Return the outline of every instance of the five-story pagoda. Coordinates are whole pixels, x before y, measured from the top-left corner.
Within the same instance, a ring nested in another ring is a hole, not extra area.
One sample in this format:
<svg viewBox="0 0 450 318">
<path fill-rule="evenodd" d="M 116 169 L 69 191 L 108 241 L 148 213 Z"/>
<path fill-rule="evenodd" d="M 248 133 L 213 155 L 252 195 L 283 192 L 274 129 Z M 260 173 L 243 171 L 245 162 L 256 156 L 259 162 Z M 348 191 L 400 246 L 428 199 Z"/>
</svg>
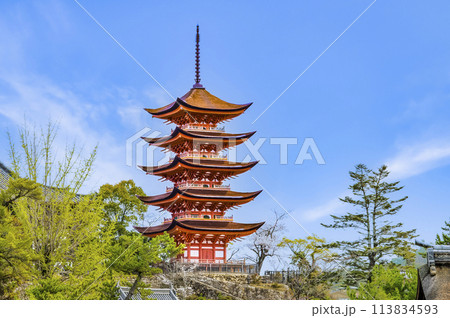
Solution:
<svg viewBox="0 0 450 318">
<path fill-rule="evenodd" d="M 158 138 L 142 138 L 150 144 L 174 152 L 176 157 L 167 164 L 155 167 L 141 166 L 140 168 L 149 174 L 158 176 L 163 180 L 168 180 L 174 183 L 173 187 L 167 189 L 166 193 L 160 195 L 139 197 L 141 201 L 148 205 L 156 206 L 171 213 L 172 217 L 164 221 L 161 225 L 149 227 L 135 227 L 139 232 L 148 237 L 153 237 L 167 232 L 178 242 L 186 245 L 182 259 L 189 262 L 210 263 L 226 263 L 226 249 L 228 242 L 253 233 L 265 222 L 248 224 L 233 222 L 233 217 L 225 215 L 227 211 L 253 200 L 262 191 L 250 192 L 241 192 L 231 191 L 229 186 L 222 183 L 226 180 L 247 171 L 257 164 L 257 162 L 241 163 L 230 163 L 222 151 L 244 142 L 256 132 L 233 134 L 224 132 L 223 128 L 217 128 L 219 124 L 241 115 L 252 103 L 239 105 L 226 102 L 209 93 L 200 83 L 199 52 L 199 30 L 197 25 L 196 50 L 196 73 L 194 86 L 187 94 L 168 105 L 155 109 L 144 109 L 153 116 L 178 125 L 169 136 Z"/>
</svg>

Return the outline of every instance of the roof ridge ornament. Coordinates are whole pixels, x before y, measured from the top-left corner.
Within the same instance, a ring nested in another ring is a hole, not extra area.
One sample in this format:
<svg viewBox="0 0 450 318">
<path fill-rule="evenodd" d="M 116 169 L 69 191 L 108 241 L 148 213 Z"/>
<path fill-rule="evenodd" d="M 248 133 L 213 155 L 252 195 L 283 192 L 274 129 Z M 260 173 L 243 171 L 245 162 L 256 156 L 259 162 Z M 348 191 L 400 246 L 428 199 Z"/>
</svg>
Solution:
<svg viewBox="0 0 450 318">
<path fill-rule="evenodd" d="M 200 77 L 200 48 L 199 41 L 200 43 L 199 25 L 197 25 L 196 42 L 196 51 L 195 58 L 196 56 L 195 71 L 195 83 L 193 87 L 194 88 L 203 88 L 203 87 L 200 83 L 201 78 Z"/>
</svg>

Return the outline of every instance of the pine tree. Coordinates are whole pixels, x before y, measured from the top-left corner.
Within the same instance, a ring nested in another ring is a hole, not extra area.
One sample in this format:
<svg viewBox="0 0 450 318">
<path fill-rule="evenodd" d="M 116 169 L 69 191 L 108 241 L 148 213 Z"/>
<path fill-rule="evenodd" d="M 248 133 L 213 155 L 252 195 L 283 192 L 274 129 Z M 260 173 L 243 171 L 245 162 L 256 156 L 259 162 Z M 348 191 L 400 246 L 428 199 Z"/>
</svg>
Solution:
<svg viewBox="0 0 450 318">
<path fill-rule="evenodd" d="M 161 268 L 155 266 L 156 264 L 169 262 L 171 259 L 182 253 L 184 246 L 183 244 L 178 245 L 172 237 L 167 233 L 165 233 L 149 240 L 149 239 L 136 232 L 130 232 L 119 237 L 119 241 L 113 247 L 113 253 L 112 262 L 113 267 L 116 271 L 128 274 L 135 275 L 135 279 L 126 298 L 128 301 L 134 295 L 143 277 L 152 275 L 161 272 Z"/>
<path fill-rule="evenodd" d="M 445 221 L 445 225 L 441 228 L 444 232 L 441 235 L 441 237 L 438 233 L 436 239 L 436 244 L 443 245 L 450 245 L 450 221 Z"/>
<path fill-rule="evenodd" d="M 327 228 L 342 229 L 353 232 L 359 237 L 352 241 L 337 241 L 337 246 L 343 250 L 343 261 L 349 271 L 347 279 L 349 283 L 355 284 L 355 281 L 368 282 L 375 265 L 386 263 L 391 256 L 398 256 L 404 258 L 410 265 L 414 259 L 414 251 L 409 241 L 415 237 L 415 230 L 404 230 L 401 222 L 395 223 L 392 218 L 401 210 L 403 202 L 407 199 L 407 195 L 396 199 L 395 195 L 404 188 L 399 185 L 399 181 L 388 182 L 389 171 L 385 165 L 375 171 L 368 169 L 364 164 L 360 164 L 355 167 L 355 171 L 350 171 L 350 178 L 354 183 L 348 187 L 354 195 L 339 199 L 355 209 L 342 215 L 331 215 L 333 222 L 327 225 L 321 224 Z"/>
</svg>

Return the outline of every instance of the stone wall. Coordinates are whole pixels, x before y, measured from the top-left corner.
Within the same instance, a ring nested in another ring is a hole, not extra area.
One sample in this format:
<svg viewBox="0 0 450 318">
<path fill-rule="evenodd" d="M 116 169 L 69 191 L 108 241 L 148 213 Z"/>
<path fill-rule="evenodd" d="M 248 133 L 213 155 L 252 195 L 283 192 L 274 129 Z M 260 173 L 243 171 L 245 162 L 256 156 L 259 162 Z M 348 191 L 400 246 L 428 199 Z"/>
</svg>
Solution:
<svg viewBox="0 0 450 318">
<path fill-rule="evenodd" d="M 160 288 L 173 286 L 177 292 L 178 298 L 185 299 L 195 296 L 202 296 L 208 299 L 221 299 L 225 298 L 240 299 L 251 299 L 255 300 L 272 299 L 276 300 L 292 298 L 291 292 L 287 286 L 282 284 L 274 284 L 261 282 L 260 277 L 253 275 L 230 273 L 204 273 L 200 272 L 192 273 L 185 273 L 181 272 L 179 273 L 163 274 L 154 276 L 150 282 L 152 287 Z"/>
</svg>

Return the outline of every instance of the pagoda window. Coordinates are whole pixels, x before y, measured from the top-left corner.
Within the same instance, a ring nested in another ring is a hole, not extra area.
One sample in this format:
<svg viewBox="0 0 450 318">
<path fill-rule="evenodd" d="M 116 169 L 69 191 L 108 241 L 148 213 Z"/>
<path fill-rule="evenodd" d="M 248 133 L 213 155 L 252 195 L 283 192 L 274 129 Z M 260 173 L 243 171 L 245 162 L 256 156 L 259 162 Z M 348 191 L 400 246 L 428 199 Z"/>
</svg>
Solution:
<svg viewBox="0 0 450 318">
<path fill-rule="evenodd" d="M 210 186 L 206 184 L 203 185 L 204 188 L 208 188 Z"/>
<path fill-rule="evenodd" d="M 193 257 L 198 257 L 199 255 L 199 251 L 197 250 L 191 250 L 190 252 L 190 256 Z"/>
<path fill-rule="evenodd" d="M 224 252 L 222 251 L 215 251 L 215 257 L 222 258 L 224 257 Z"/>
<path fill-rule="evenodd" d="M 204 215 L 203 218 L 206 219 L 210 219 L 210 216 L 208 215 Z"/>
</svg>

